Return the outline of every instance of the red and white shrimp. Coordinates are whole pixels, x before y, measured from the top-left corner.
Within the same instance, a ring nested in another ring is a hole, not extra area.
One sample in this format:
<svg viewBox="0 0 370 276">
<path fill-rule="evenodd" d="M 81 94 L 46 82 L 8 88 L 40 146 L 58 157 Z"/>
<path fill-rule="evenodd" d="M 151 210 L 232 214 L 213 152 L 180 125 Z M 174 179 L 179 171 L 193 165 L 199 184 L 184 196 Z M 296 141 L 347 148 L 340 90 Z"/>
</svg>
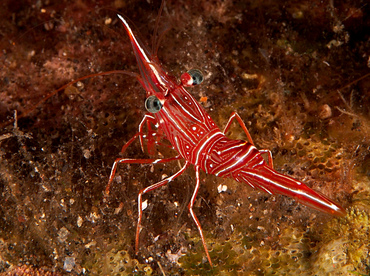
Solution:
<svg viewBox="0 0 370 276">
<path fill-rule="evenodd" d="M 239 115 L 234 111 L 222 132 L 199 103 L 186 91 L 185 87 L 195 85 L 201 82 L 203 78 L 199 70 L 192 70 L 182 75 L 180 81 L 176 81 L 175 77 L 168 75 L 157 60 L 144 46 L 140 44 L 127 22 L 122 16 L 118 15 L 129 36 L 138 65 L 141 74 L 137 78 L 145 90 L 147 99 L 145 105 L 148 112 L 141 121 L 138 133 L 126 143 L 122 150 L 123 152 L 138 137 L 143 148 L 143 125 L 150 123 L 158 126 L 178 153 L 175 157 L 160 159 L 143 159 L 121 158 L 116 159 L 113 165 L 105 193 L 108 195 L 118 164 L 127 163 L 153 164 L 182 159 L 186 161 L 183 167 L 175 174 L 141 190 L 138 195 L 138 218 L 136 231 L 135 250 L 138 253 L 143 207 L 143 195 L 172 181 L 192 165 L 195 167 L 196 181 L 194 192 L 188 205 L 188 209 L 197 227 L 209 262 L 212 267 L 212 262 L 208 251 L 202 229 L 198 219 L 193 210 L 193 206 L 200 186 L 200 170 L 224 178 L 232 178 L 239 182 L 243 182 L 251 186 L 265 191 L 270 194 L 280 194 L 292 197 L 301 203 L 310 207 L 332 215 L 342 216 L 346 211 L 336 203 L 325 196 L 309 188 L 303 183 L 288 176 L 279 173 L 273 169 L 272 156 L 270 150 L 258 150 L 254 145 L 246 127 Z M 234 119 L 236 119 L 248 137 L 249 142 L 240 140 L 229 139 L 225 135 Z M 268 153 L 268 162 L 261 156 Z"/>
</svg>

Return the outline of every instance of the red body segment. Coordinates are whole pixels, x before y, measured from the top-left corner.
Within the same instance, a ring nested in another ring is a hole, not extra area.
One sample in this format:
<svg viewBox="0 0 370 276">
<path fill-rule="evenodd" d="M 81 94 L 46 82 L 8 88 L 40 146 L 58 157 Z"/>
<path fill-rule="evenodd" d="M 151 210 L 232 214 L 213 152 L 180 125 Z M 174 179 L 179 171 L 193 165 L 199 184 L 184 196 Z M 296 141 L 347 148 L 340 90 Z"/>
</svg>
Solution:
<svg viewBox="0 0 370 276">
<path fill-rule="evenodd" d="M 198 190 L 200 182 L 199 177 L 199 170 L 225 178 L 232 178 L 239 182 L 244 182 L 254 188 L 258 188 L 272 194 L 280 194 L 295 198 L 299 202 L 312 208 L 334 215 L 340 216 L 345 214 L 345 210 L 340 206 L 330 199 L 312 190 L 303 183 L 288 176 L 276 172 L 272 167 L 271 153 L 267 150 L 257 150 L 253 143 L 247 130 L 241 119 L 236 113 L 232 114 L 224 131 L 220 130 L 204 109 L 184 88 L 184 83 L 179 82 L 162 68 L 159 63 L 144 46 L 140 44 L 125 20 L 118 15 L 129 35 L 138 64 L 140 75 L 139 80 L 145 90 L 148 97 L 153 95 L 157 97 L 162 108 L 158 112 L 146 115 L 140 124 L 138 133 L 124 146 L 123 152 L 138 136 L 142 144 L 144 134 L 142 128 L 144 124 L 150 122 L 159 124 L 159 128 L 164 132 L 166 137 L 180 154 L 176 157 L 164 159 L 135 159 L 119 158 L 114 163 L 106 190 L 107 195 L 118 164 L 123 163 L 162 163 L 178 159 L 185 159 L 185 164 L 179 172 L 140 191 L 138 198 L 138 220 L 135 247 L 138 252 L 139 234 L 141 229 L 142 207 L 142 196 L 146 193 L 166 184 L 184 172 L 192 163 L 195 167 L 196 175 L 196 183 L 194 192 L 188 207 L 191 215 L 198 228 L 208 260 L 212 264 L 200 224 L 192 209 Z M 233 119 L 237 119 L 249 138 L 250 142 L 228 139 L 225 134 Z M 262 153 L 269 153 L 269 165 L 262 157 Z"/>
</svg>

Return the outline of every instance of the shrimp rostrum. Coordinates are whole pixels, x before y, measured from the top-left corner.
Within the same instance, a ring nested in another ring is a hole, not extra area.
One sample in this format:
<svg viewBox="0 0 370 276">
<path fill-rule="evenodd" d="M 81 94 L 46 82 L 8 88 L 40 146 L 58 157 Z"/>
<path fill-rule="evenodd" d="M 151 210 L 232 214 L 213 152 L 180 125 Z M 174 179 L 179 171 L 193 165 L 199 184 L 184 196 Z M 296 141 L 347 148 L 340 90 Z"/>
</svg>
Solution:
<svg viewBox="0 0 370 276">
<path fill-rule="evenodd" d="M 146 92 L 146 99 L 145 106 L 148 112 L 139 125 L 139 132 L 125 144 L 122 150 L 123 152 L 137 137 L 143 149 L 143 126 L 147 123 L 156 124 L 178 153 L 176 157 L 159 159 L 143 159 L 121 158 L 114 161 L 105 194 L 108 195 L 118 164 L 126 163 L 153 164 L 183 159 L 185 163 L 179 171 L 173 175 L 143 189 L 138 193 L 138 217 L 135 242 L 135 252 L 138 253 L 143 207 L 143 195 L 172 181 L 193 164 L 196 176 L 194 191 L 188 205 L 188 210 L 198 229 L 209 263 L 212 264 L 201 226 L 193 208 L 200 184 L 200 170 L 224 178 L 232 178 L 239 182 L 245 183 L 254 188 L 258 188 L 270 194 L 280 194 L 288 196 L 307 206 L 332 215 L 341 216 L 345 214 L 345 210 L 339 205 L 327 197 L 311 189 L 301 182 L 274 170 L 271 152 L 267 150 L 258 150 L 254 145 L 246 127 L 239 115 L 233 112 L 223 131 L 218 127 L 200 104 L 187 91 L 185 87 L 199 84 L 204 78 L 199 70 L 191 70 L 183 74 L 179 81 L 164 70 L 156 58 L 140 43 L 124 18 L 118 15 L 129 36 L 137 61 L 140 73 L 137 77 Z M 224 136 L 234 120 L 238 121 L 250 141 L 234 140 Z M 262 154 L 268 154 L 268 163 L 264 159 Z"/>
</svg>

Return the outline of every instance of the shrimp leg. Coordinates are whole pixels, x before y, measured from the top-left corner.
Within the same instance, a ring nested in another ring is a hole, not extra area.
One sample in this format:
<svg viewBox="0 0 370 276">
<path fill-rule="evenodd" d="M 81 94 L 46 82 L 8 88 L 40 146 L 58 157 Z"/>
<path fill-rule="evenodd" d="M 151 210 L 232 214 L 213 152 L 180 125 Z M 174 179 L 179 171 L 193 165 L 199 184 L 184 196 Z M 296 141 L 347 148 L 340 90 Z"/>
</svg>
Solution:
<svg viewBox="0 0 370 276">
<path fill-rule="evenodd" d="M 175 160 L 183 159 L 180 155 L 177 155 L 177 156 L 169 158 L 151 159 L 139 159 L 123 158 L 119 158 L 114 161 L 109 178 L 108 184 L 107 184 L 105 192 L 105 197 L 109 196 L 110 187 L 113 181 L 118 164 L 153 164 L 166 163 Z M 135 138 L 138 136 L 134 137 L 136 136 L 132 137 Z"/>
<path fill-rule="evenodd" d="M 165 185 L 174 179 L 179 176 L 189 167 L 190 163 L 186 162 L 184 166 L 176 173 L 169 177 L 164 179 L 141 190 L 138 195 L 138 217 L 136 233 L 135 244 L 135 252 L 136 256 L 138 254 L 139 242 L 139 235 L 141 230 L 142 212 L 143 214 L 142 201 L 142 196 L 147 193 L 153 190 Z M 180 155 L 172 158 L 162 159 L 156 159 L 159 160 L 166 160 L 162 162 L 157 162 L 160 163 L 183 158 Z"/>
<path fill-rule="evenodd" d="M 200 236 L 202 241 L 203 246 L 207 256 L 207 258 L 212 268 L 212 262 L 207 247 L 201 225 L 198 219 L 193 210 L 193 208 L 197 194 L 199 189 L 200 183 L 200 175 L 199 177 L 200 168 L 199 166 L 195 166 L 196 176 L 196 183 L 192 197 L 188 205 L 188 209 L 199 231 Z"/>
<path fill-rule="evenodd" d="M 122 158 L 118 158 L 114 161 L 109 178 L 109 180 L 105 190 L 105 194 L 104 197 L 106 198 L 109 194 L 110 188 L 113 181 L 118 164 L 122 163 L 131 164 L 149 164 L 164 163 L 183 158 L 179 155 L 177 155 L 177 156 L 169 158 L 159 159 L 140 159 Z M 142 120 L 139 125 L 139 132 L 138 132 L 123 146 L 121 150 L 121 154 L 123 154 L 136 138 L 139 137 L 141 148 L 144 153 L 143 142 L 143 138 L 145 138 L 143 134 L 143 126 L 145 123 L 150 121 L 156 123 L 155 119 L 152 115 L 146 114 Z"/>
<path fill-rule="evenodd" d="M 253 141 L 249 132 L 245 124 L 242 119 L 236 112 L 232 112 L 230 117 L 223 131 L 224 135 L 228 131 L 231 126 L 231 124 L 235 118 L 247 136 L 248 142 L 249 142 L 253 145 L 254 145 Z M 264 149 L 260 149 L 262 150 L 258 150 L 262 153 L 267 154 L 268 158 L 268 164 L 270 168 L 273 168 L 273 163 L 272 154 L 270 150 Z"/>
<path fill-rule="evenodd" d="M 158 124 L 154 116 L 150 114 L 145 114 L 144 118 L 143 119 L 139 125 L 139 133 L 142 133 L 139 136 L 140 143 L 142 151 L 144 152 L 144 145 L 143 141 L 145 137 L 148 139 L 147 144 L 147 149 L 149 154 L 154 154 L 153 147 L 154 149 L 154 144 L 158 144 L 155 140 L 153 143 L 152 139 L 153 139 L 155 134 L 157 134 L 156 137 L 158 141 L 163 134 L 162 131 L 160 135 L 158 135 L 158 133 L 154 132 L 150 126 L 151 122 L 154 126 L 158 127 Z M 145 122 L 148 130 L 148 133 L 147 138 L 143 133 L 143 128 L 145 124 Z"/>
</svg>

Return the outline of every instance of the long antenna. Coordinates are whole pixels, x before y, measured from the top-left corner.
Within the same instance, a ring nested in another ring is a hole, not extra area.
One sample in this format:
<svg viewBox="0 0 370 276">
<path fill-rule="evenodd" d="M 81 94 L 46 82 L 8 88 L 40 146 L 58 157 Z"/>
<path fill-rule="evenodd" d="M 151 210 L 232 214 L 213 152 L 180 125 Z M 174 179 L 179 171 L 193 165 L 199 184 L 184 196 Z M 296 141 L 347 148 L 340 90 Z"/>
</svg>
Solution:
<svg viewBox="0 0 370 276">
<path fill-rule="evenodd" d="M 152 45 L 152 52 L 154 56 L 157 56 L 157 52 L 159 47 L 159 43 L 163 35 L 160 36 L 159 39 L 157 39 L 158 35 L 159 22 L 162 15 L 162 13 L 164 6 L 165 0 L 162 0 L 161 3 L 156 20 L 155 25 L 154 32 L 153 30 Z"/>
<path fill-rule="evenodd" d="M 88 75 L 77 79 L 72 81 L 53 91 L 48 94 L 41 100 L 31 107 L 24 111 L 18 117 L 18 119 L 25 117 L 31 113 L 40 105 L 53 96 L 57 94 L 57 93 L 71 85 L 83 80 L 94 77 L 99 76 L 103 76 L 113 74 L 125 74 L 136 78 L 139 79 L 141 78 L 138 74 L 124 70 L 111 70 L 113 71 L 102 72 Z M 11 123 L 15 122 L 15 118 L 0 124 L 0 129 L 11 124 Z"/>
</svg>

